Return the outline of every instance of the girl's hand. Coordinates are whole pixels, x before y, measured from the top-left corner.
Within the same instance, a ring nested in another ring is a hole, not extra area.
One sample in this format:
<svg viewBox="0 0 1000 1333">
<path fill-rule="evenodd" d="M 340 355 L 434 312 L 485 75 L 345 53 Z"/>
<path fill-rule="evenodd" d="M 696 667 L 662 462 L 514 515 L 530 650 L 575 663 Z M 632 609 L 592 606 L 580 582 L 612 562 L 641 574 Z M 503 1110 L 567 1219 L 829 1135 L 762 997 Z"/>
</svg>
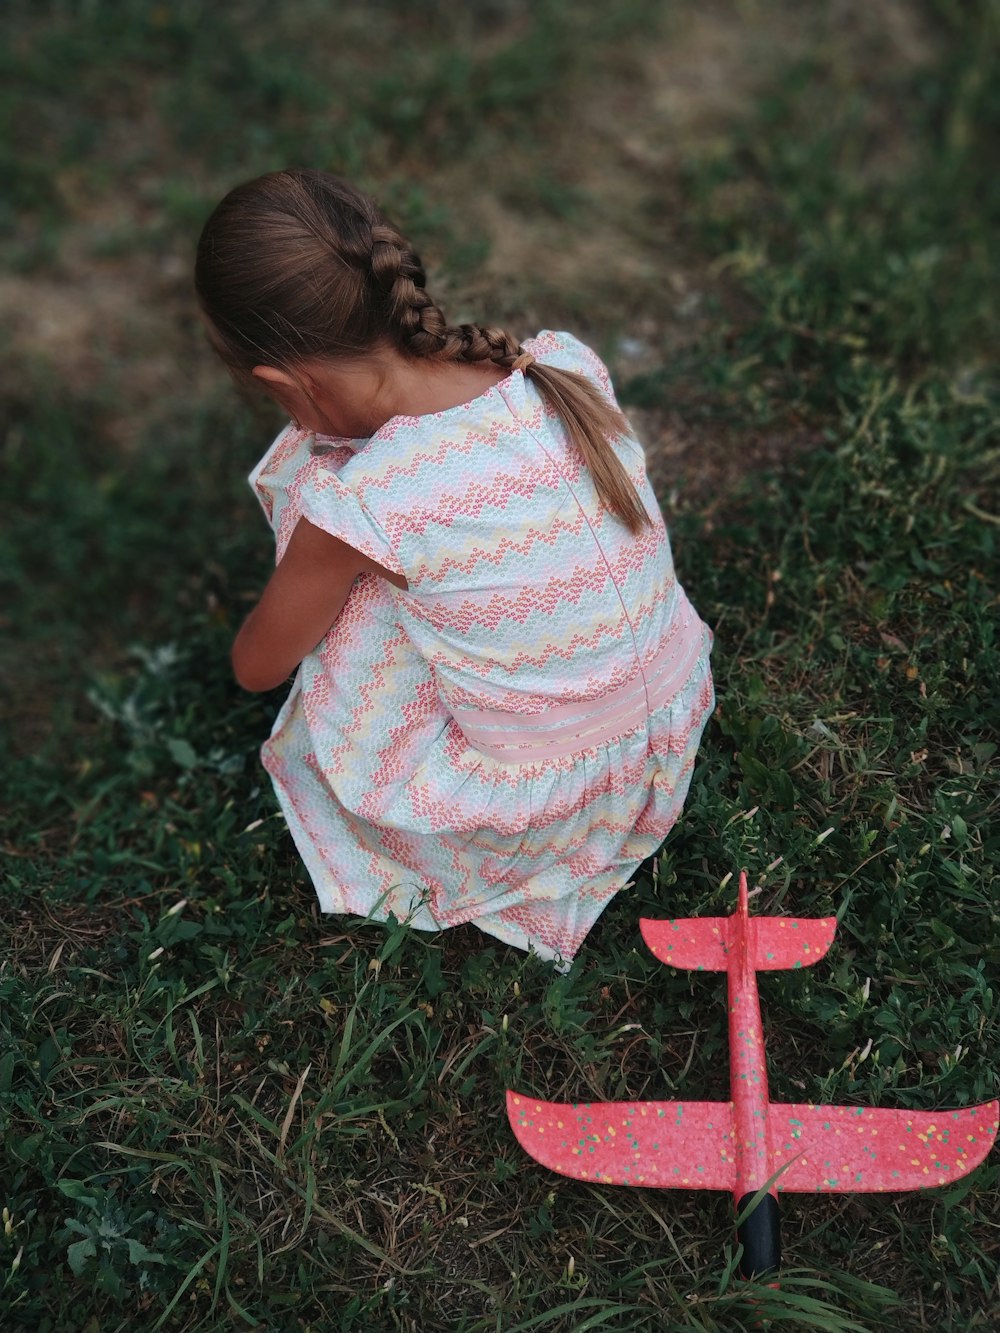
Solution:
<svg viewBox="0 0 1000 1333">
<path fill-rule="evenodd" d="M 300 517 L 283 556 L 257 604 L 244 623 L 232 646 L 232 662 L 236 679 L 244 689 L 257 692 L 272 689 L 282 683 L 326 634 L 342 610 L 357 574 L 368 570 L 389 574 L 362 553 Z"/>
</svg>

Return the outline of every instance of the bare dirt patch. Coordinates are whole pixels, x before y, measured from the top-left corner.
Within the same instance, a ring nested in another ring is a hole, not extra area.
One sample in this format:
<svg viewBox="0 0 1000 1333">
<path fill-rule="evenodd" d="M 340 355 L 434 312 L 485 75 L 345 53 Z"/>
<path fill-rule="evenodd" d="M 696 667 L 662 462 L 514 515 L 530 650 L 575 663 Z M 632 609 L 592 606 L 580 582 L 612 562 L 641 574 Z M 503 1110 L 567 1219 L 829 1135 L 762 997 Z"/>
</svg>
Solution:
<svg viewBox="0 0 1000 1333">
<path fill-rule="evenodd" d="M 865 67 L 866 54 L 918 64 L 928 56 L 929 40 L 906 5 L 890 2 L 875 14 L 858 0 L 842 0 L 821 17 L 793 4 L 689 4 L 675 10 L 662 32 L 636 36 L 607 63 L 606 73 L 581 87 L 565 126 L 531 152 L 514 140 L 490 160 L 485 187 L 471 190 L 468 162 L 428 175 L 417 155 L 399 167 L 424 186 L 428 197 L 451 207 L 466 238 L 486 238 L 489 254 L 474 275 L 444 294 L 450 316 L 504 322 L 523 335 L 561 322 L 602 347 L 619 378 L 647 371 L 702 336 L 719 306 L 735 309 L 739 294 L 681 234 L 684 204 L 679 172 L 686 155 L 709 150 L 748 109 L 757 93 L 788 61 L 817 50 L 841 70 L 845 86 Z M 165 395 L 195 391 L 222 378 L 210 368 L 195 320 L 189 275 L 190 255 L 130 247 L 108 254 L 108 242 L 124 230 L 120 181 L 103 197 L 77 190 L 52 269 L 0 278 L 0 326 L 6 330 L 8 381 L 40 365 L 80 390 L 103 390 L 111 442 L 127 448 L 139 441 Z M 697 489 L 707 493 L 757 465 L 759 452 L 743 442 L 735 469 L 732 452 L 699 446 L 692 457 L 684 424 L 669 412 L 638 414 L 653 471 L 664 485 L 679 463 Z M 556 182 L 570 202 L 548 208 L 520 197 L 516 182 L 533 174 Z M 162 129 L 140 115 L 124 138 L 109 124 L 108 153 L 136 154 L 135 136 L 162 137 Z M 135 199 L 136 223 L 148 221 L 148 205 Z M 180 169 L 164 154 L 164 172 Z"/>
</svg>

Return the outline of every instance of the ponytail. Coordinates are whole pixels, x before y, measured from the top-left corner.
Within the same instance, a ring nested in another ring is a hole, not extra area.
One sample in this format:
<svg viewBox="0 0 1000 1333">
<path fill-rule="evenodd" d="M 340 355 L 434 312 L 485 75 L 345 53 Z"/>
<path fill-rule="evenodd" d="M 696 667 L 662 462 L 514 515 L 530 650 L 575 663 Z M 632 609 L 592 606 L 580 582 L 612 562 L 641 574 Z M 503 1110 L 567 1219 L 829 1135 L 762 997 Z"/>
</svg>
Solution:
<svg viewBox="0 0 1000 1333">
<path fill-rule="evenodd" d="M 628 434 L 628 425 L 622 413 L 605 399 L 587 378 L 577 373 L 530 361 L 524 373 L 538 388 L 544 399 L 562 419 L 570 439 L 579 452 L 590 473 L 602 505 L 621 520 L 633 535 L 638 536 L 644 526 L 652 526 L 652 521 L 623 465 L 612 448 L 610 440 Z"/>
</svg>

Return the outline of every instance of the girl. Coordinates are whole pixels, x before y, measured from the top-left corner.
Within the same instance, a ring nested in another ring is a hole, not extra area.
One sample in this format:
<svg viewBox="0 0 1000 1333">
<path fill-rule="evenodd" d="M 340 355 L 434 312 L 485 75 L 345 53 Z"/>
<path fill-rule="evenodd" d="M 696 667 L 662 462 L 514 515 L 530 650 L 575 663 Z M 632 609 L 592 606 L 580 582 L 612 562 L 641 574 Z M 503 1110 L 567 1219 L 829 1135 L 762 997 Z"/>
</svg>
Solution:
<svg viewBox="0 0 1000 1333">
<path fill-rule="evenodd" d="M 204 228 L 197 255 L 196 288 L 211 342 L 235 378 L 266 391 L 292 418 L 249 478 L 276 534 L 278 567 L 233 644 L 235 676 L 248 690 L 270 690 L 299 668 L 261 757 L 325 911 L 404 919 L 424 931 L 469 922 L 508 943 L 567 963 L 607 903 L 662 842 L 681 810 L 700 736 L 714 703 L 709 661 L 710 636 L 675 580 L 668 539 L 641 448 L 617 406 L 605 367 L 569 334 L 545 332 L 523 344 L 497 329 L 450 324 L 427 291 L 421 260 L 373 201 L 336 176 L 289 169 L 244 184 L 221 201 Z"/>
</svg>

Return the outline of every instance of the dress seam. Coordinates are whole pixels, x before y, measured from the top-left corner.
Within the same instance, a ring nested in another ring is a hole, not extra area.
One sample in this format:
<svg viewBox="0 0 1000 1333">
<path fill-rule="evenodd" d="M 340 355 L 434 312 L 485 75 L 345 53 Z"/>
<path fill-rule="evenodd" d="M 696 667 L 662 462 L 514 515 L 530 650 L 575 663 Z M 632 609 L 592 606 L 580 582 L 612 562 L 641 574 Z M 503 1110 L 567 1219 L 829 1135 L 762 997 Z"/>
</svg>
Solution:
<svg viewBox="0 0 1000 1333">
<path fill-rule="evenodd" d="M 651 711 L 647 680 L 644 672 L 633 625 L 619 587 L 607 557 L 593 527 L 590 518 L 566 475 L 558 465 L 538 435 L 506 395 L 502 393 L 504 400 L 527 434 L 531 436 L 554 468 L 567 488 L 583 516 L 607 570 L 612 584 L 619 599 L 632 639 L 639 674 L 642 679 L 646 703 L 647 718 Z"/>
</svg>

